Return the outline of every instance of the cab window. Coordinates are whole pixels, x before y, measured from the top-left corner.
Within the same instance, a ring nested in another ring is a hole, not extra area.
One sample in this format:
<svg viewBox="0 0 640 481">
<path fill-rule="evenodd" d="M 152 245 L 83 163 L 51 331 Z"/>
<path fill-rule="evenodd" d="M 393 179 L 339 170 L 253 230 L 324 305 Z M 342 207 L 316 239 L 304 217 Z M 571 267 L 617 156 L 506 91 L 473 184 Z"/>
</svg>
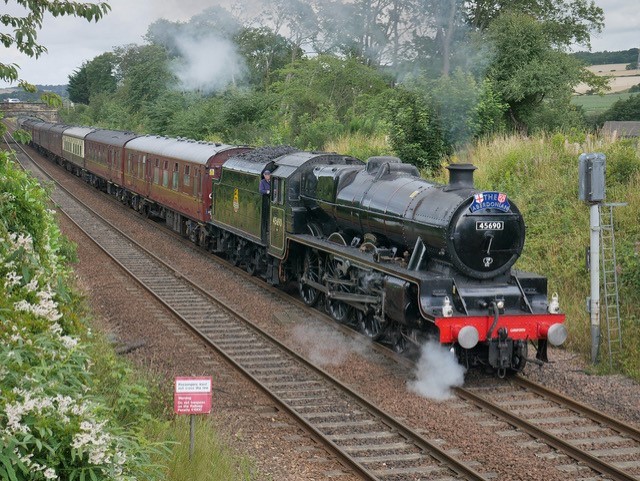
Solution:
<svg viewBox="0 0 640 481">
<path fill-rule="evenodd" d="M 280 205 L 284 204 L 284 179 L 276 178 L 272 177 L 271 182 L 271 198 L 272 202 Z"/>
</svg>

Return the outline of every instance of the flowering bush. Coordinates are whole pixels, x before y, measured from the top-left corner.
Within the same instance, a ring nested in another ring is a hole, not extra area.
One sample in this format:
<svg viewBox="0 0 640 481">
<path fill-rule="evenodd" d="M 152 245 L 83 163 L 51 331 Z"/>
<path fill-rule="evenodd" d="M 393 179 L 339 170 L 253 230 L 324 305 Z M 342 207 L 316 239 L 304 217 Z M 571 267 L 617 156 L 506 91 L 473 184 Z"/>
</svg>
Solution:
<svg viewBox="0 0 640 481">
<path fill-rule="evenodd" d="M 46 208 L 44 192 L 34 180 L 11 166 L 5 154 L 0 155 L 0 280 L 0 322 L 0 478 L 13 481 L 32 480 L 112 480 L 155 479 L 160 474 L 150 461 L 153 450 L 134 427 L 127 426 L 132 434 L 126 434 L 113 418 L 114 414 L 95 388 L 91 373 L 92 362 L 80 337 L 83 328 L 72 308 L 71 297 L 66 287 L 67 272 L 61 252 L 61 236 L 51 211 Z M 139 396 L 133 400 L 137 408 L 147 400 Z"/>
</svg>

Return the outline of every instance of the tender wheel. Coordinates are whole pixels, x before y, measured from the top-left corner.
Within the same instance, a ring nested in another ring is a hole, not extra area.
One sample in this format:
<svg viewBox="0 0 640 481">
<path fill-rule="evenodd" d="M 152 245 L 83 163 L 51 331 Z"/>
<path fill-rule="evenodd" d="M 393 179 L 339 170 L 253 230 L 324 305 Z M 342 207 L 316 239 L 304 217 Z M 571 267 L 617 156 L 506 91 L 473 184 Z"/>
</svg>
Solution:
<svg viewBox="0 0 640 481">
<path fill-rule="evenodd" d="M 258 266 L 258 260 L 257 258 L 258 254 L 256 250 L 252 249 L 250 253 L 248 254 L 246 262 L 245 267 L 247 273 L 252 276 L 256 274 Z"/>
<path fill-rule="evenodd" d="M 366 314 L 361 311 L 358 311 L 357 318 L 358 324 L 358 328 L 361 333 L 375 341 L 380 339 L 383 333 L 383 329 L 378 319 L 374 315 L 370 314 Z"/>
<path fill-rule="evenodd" d="M 299 281 L 299 293 L 304 303 L 309 306 L 313 306 L 318 302 L 321 292 L 305 283 L 302 278 L 318 283 L 320 283 L 320 265 L 318 253 L 314 250 L 307 250 L 304 260 L 303 267 L 303 274 Z"/>
</svg>

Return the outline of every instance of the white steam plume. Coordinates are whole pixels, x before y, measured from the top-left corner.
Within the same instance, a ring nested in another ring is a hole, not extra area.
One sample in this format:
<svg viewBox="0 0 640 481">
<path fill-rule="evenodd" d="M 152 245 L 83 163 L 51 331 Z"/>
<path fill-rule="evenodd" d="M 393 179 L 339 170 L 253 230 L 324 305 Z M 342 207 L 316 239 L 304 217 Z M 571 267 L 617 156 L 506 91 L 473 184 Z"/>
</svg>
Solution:
<svg viewBox="0 0 640 481">
<path fill-rule="evenodd" d="M 421 396 L 436 400 L 444 400 L 452 397 L 451 388 L 453 387 L 462 386 L 464 382 L 464 376 L 466 369 L 458 363 L 456 357 L 445 347 L 434 341 L 429 341 L 421 348 L 421 355 L 417 365 L 416 379 L 407 383 L 409 390 L 416 393 Z"/>
<path fill-rule="evenodd" d="M 229 40 L 223 39 L 212 35 L 200 38 L 182 35 L 175 39 L 177 49 L 180 51 L 181 57 L 172 64 L 173 73 L 179 78 L 181 90 L 197 91 L 208 93 L 221 90 L 230 85 L 236 85 L 246 73 L 246 68 L 243 58 L 237 53 L 235 45 Z"/>
<path fill-rule="evenodd" d="M 338 331 L 327 326 L 311 326 L 302 324 L 295 327 L 293 333 L 294 337 L 298 343 L 304 346 L 308 356 L 311 361 L 320 366 L 335 365 L 339 365 L 345 361 L 350 353 L 358 353 L 363 354 L 368 351 L 368 342 L 357 339 L 349 339 Z"/>
</svg>

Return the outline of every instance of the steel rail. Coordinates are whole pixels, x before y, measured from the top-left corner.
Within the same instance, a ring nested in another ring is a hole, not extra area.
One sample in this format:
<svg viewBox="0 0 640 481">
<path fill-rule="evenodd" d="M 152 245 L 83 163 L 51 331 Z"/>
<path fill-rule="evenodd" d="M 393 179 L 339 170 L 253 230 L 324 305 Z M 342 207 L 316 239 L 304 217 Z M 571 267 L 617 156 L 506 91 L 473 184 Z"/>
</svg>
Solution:
<svg viewBox="0 0 640 481">
<path fill-rule="evenodd" d="M 541 439 L 547 444 L 581 462 L 597 472 L 610 477 L 615 481 L 638 481 L 638 478 L 604 461 L 544 430 L 505 409 L 498 406 L 494 403 L 464 388 L 456 388 L 456 393 L 461 397 L 481 407 L 535 438 Z"/>
</svg>

